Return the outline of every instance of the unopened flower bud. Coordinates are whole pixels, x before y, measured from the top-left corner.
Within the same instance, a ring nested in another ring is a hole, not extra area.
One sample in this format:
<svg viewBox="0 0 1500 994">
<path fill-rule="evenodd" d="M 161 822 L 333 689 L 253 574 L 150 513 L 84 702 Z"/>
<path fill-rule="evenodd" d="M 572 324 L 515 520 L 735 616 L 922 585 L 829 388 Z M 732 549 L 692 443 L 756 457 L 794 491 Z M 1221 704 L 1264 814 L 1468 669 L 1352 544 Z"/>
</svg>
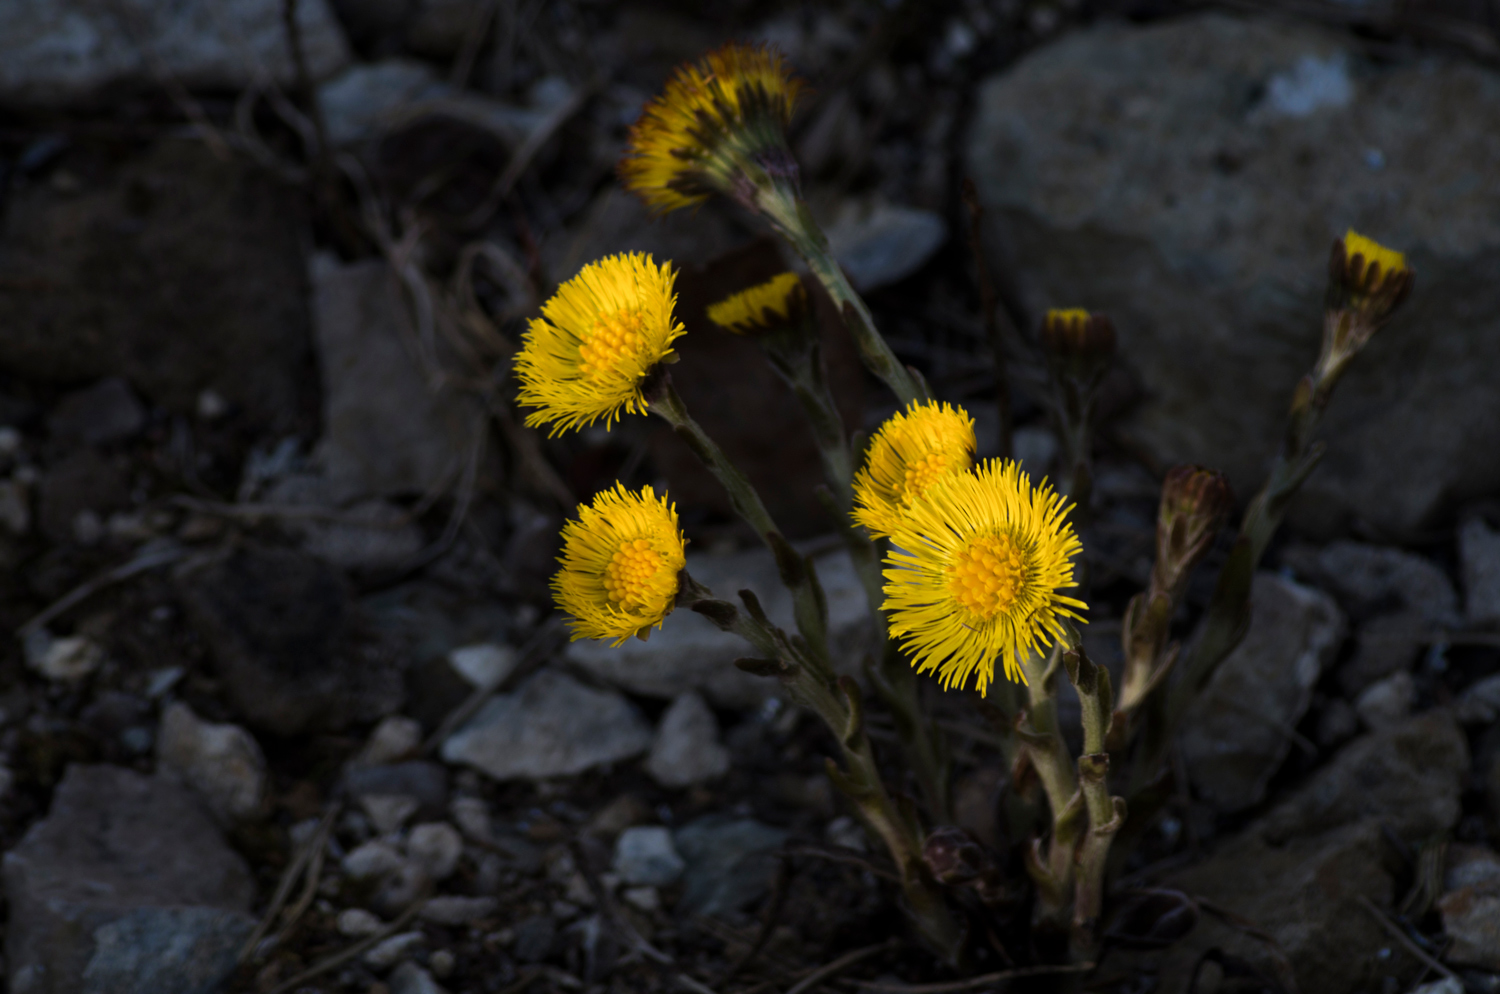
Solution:
<svg viewBox="0 0 1500 994">
<path fill-rule="evenodd" d="M 1004 898 L 1005 888 L 999 871 L 989 850 L 963 829 L 951 825 L 934 829 L 928 836 L 923 847 L 923 859 L 935 879 L 948 886 L 971 886 L 984 903 L 993 903 Z"/>
<path fill-rule="evenodd" d="M 1334 242 L 1330 260 L 1329 309 L 1346 308 L 1358 311 L 1370 321 L 1377 324 L 1388 316 L 1409 294 L 1415 278 L 1403 255 L 1351 230 Z"/>
<path fill-rule="evenodd" d="M 1157 555 L 1152 580 L 1153 590 L 1166 594 L 1175 601 L 1189 573 L 1209 549 L 1232 508 L 1233 497 L 1226 478 L 1218 471 L 1184 464 L 1170 470 L 1163 481 L 1157 528 Z"/>
<path fill-rule="evenodd" d="M 1116 341 L 1115 331 L 1109 318 L 1103 314 L 1092 314 L 1085 309 L 1049 309 L 1043 321 L 1041 341 L 1048 362 L 1055 374 L 1066 375 L 1084 384 L 1094 384 L 1107 369 L 1114 356 Z"/>
</svg>

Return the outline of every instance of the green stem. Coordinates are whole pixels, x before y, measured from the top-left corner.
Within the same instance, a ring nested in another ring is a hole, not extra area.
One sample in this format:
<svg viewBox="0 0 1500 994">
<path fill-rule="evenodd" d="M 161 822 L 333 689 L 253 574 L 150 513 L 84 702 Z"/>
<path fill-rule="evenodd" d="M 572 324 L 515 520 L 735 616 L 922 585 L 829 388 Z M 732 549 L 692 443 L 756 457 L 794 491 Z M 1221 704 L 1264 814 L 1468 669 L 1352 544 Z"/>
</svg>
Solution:
<svg viewBox="0 0 1500 994">
<path fill-rule="evenodd" d="M 756 189 L 753 200 L 755 205 L 777 233 L 782 236 L 803 259 L 828 292 L 851 332 L 864 364 L 891 389 L 903 407 L 914 401 L 928 399 L 931 394 L 924 383 L 899 361 L 877 329 L 866 304 L 850 284 L 832 253 L 825 236 L 800 196 L 780 183 L 769 183 Z"/>
</svg>

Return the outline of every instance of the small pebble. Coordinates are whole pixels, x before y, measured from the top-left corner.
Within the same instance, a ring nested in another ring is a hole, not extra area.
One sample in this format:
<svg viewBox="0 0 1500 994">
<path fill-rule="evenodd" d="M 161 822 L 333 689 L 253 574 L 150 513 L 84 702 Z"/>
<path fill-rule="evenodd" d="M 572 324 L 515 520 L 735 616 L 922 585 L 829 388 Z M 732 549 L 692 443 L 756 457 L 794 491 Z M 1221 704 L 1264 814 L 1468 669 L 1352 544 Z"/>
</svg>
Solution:
<svg viewBox="0 0 1500 994">
<path fill-rule="evenodd" d="M 439 979 L 446 979 L 451 976 L 456 966 L 456 958 L 451 951 L 445 949 L 434 952 L 429 959 L 429 966 L 433 975 Z"/>
<path fill-rule="evenodd" d="M 389 977 L 391 994 L 447 994 L 428 972 L 414 963 L 408 961 L 397 967 Z"/>
<path fill-rule="evenodd" d="M 407 842 L 407 854 L 419 863 L 434 880 L 440 881 L 451 875 L 457 867 L 463 851 L 463 843 L 459 831 L 445 821 L 418 825 L 412 829 Z"/>
<path fill-rule="evenodd" d="M 366 745 L 360 754 L 359 762 L 370 765 L 382 765 L 405 759 L 420 747 L 422 740 L 422 728 L 419 722 L 403 716 L 388 716 L 381 721 L 371 733 Z"/>
<path fill-rule="evenodd" d="M 390 844 L 380 840 L 372 840 L 361 845 L 346 855 L 342 861 L 342 867 L 346 875 L 357 880 L 364 880 L 386 875 L 398 869 L 404 862 L 400 853 Z"/>
<path fill-rule="evenodd" d="M 451 805 L 451 814 L 461 832 L 469 838 L 481 843 L 490 843 L 494 835 L 489 811 L 484 801 L 475 797 L 461 796 L 454 799 Z"/>
<path fill-rule="evenodd" d="M 494 914 L 498 907 L 498 901 L 492 897 L 471 897 L 447 895 L 432 898 L 427 901 L 420 914 L 423 919 L 437 924 L 453 926 L 466 925 Z"/>
<path fill-rule="evenodd" d="M 370 911 L 360 908 L 348 908 L 339 913 L 336 922 L 337 929 L 342 935 L 353 938 L 360 938 L 375 934 L 383 928 L 385 923 L 377 916 Z"/>
<path fill-rule="evenodd" d="M 377 970 L 384 970 L 413 955 L 425 945 L 425 935 L 419 931 L 410 931 L 391 936 L 376 945 L 364 954 L 363 961 L 367 966 Z"/>
<path fill-rule="evenodd" d="M 642 911 L 651 912 L 658 910 L 660 906 L 660 899 L 658 890 L 654 887 L 648 886 L 626 888 L 622 893 L 622 900 Z"/>
</svg>

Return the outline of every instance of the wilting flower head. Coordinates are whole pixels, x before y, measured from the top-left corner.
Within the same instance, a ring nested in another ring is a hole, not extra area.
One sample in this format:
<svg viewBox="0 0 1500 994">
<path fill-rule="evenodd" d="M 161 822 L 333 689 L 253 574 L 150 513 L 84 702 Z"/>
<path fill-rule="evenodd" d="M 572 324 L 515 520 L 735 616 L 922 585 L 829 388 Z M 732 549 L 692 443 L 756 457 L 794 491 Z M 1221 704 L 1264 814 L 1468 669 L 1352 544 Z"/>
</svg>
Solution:
<svg viewBox="0 0 1500 994">
<path fill-rule="evenodd" d="M 1360 312 L 1375 323 L 1381 321 L 1403 301 L 1411 289 L 1414 276 L 1402 253 L 1390 249 L 1349 229 L 1344 237 L 1335 242 L 1330 261 L 1329 308 L 1347 307 Z"/>
<path fill-rule="evenodd" d="M 796 176 L 796 165 L 786 145 L 785 134 L 801 84 L 791 76 L 781 55 L 765 47 L 731 43 L 711 52 L 697 63 L 678 66 L 662 93 L 648 104 L 628 137 L 628 151 L 618 166 L 622 182 L 659 213 L 702 203 L 714 191 L 744 197 L 739 185 L 749 182 L 746 169 L 774 176 Z"/>
<path fill-rule="evenodd" d="M 791 272 L 784 272 L 767 281 L 740 292 L 707 307 L 707 317 L 719 326 L 737 334 L 748 334 L 786 326 L 798 321 L 807 308 L 807 294 L 799 276 Z"/>
<path fill-rule="evenodd" d="M 1207 552 L 1233 506 L 1233 496 L 1227 480 L 1221 472 L 1197 466 L 1184 465 L 1171 468 L 1163 481 L 1157 527 L 1157 555 L 1153 573 L 1153 588 L 1175 599 L 1190 572 Z"/>
<path fill-rule="evenodd" d="M 573 638 L 613 639 L 617 646 L 633 635 L 645 641 L 652 626 L 659 626 L 673 608 L 684 563 L 685 540 L 678 527 L 677 513 L 664 496 L 658 499 L 649 485 L 636 494 L 620 485 L 598 494 L 591 505 L 579 505 L 577 518 L 566 523 L 562 532 L 561 568 L 551 583 L 557 605 L 570 615 Z"/>
<path fill-rule="evenodd" d="M 1064 374 L 1084 384 L 1093 383 L 1106 371 L 1115 351 L 1116 339 L 1113 324 L 1106 315 L 1077 308 L 1048 310 L 1043 322 L 1041 340 L 1048 363 L 1056 373 Z"/>
<path fill-rule="evenodd" d="M 892 634 L 898 637 L 920 671 L 935 671 L 945 688 L 964 685 L 972 674 L 982 694 L 994 677 L 997 656 L 1003 658 L 1005 676 L 1024 683 L 1019 659 L 1061 636 L 1064 618 L 1078 618 L 1086 604 L 1061 592 L 1074 586 L 1072 560 L 1082 547 L 1067 519 L 1065 500 L 1044 483 L 1034 485 L 1014 461 L 988 460 L 970 472 L 944 476 L 919 497 L 892 536 L 893 550 L 886 558 L 885 604 Z"/>
<path fill-rule="evenodd" d="M 576 276 L 562 285 L 542 309 L 542 317 L 532 320 L 514 366 L 521 385 L 518 398 L 521 405 L 538 409 L 525 417 L 528 427 L 552 423 L 551 434 L 576 429 L 603 418 L 607 427 L 625 411 L 642 414 L 647 408 L 641 385 L 652 369 L 672 355 L 671 343 L 685 332 L 673 316 L 675 274 L 668 263 L 656 266 L 649 255 L 633 253 L 611 256 L 585 266 Z"/>
<path fill-rule="evenodd" d="M 963 409 L 934 401 L 916 402 L 887 420 L 869 443 L 864 465 L 854 478 L 854 522 L 866 527 L 874 537 L 893 536 L 915 501 L 938 479 L 971 468 L 977 443 L 972 420 Z"/>
</svg>

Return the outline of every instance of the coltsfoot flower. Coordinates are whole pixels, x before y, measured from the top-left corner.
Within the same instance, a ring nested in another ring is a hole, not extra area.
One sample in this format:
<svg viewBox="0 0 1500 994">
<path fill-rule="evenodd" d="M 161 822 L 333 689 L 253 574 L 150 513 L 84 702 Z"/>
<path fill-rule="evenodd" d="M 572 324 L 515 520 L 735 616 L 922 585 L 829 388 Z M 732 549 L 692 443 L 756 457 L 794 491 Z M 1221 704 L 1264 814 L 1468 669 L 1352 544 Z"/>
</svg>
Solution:
<svg viewBox="0 0 1500 994">
<path fill-rule="evenodd" d="M 1403 255 L 1349 229 L 1344 237 L 1335 242 L 1330 265 L 1330 307 L 1347 307 L 1360 313 L 1372 323 L 1379 323 L 1409 295 L 1414 276 Z"/>
<path fill-rule="evenodd" d="M 659 627 L 673 608 L 679 585 L 678 575 L 685 565 L 685 539 L 679 528 L 675 508 L 646 485 L 638 494 L 617 483 L 614 489 L 601 492 L 590 505 L 579 505 L 577 518 L 566 523 L 562 532 L 561 568 L 551 583 L 557 605 L 570 615 L 573 638 L 613 639 L 616 647 L 633 635 L 646 641 L 652 626 Z"/>
<path fill-rule="evenodd" d="M 1078 308 L 1048 310 L 1044 318 L 1041 337 L 1044 353 L 1049 364 L 1057 373 L 1069 376 L 1083 384 L 1093 384 L 1107 370 L 1115 352 L 1116 338 L 1114 327 L 1108 316 Z"/>
<path fill-rule="evenodd" d="M 796 167 L 784 137 L 801 85 L 792 77 L 781 55 L 766 47 L 732 43 L 710 53 L 697 63 L 678 67 L 660 95 L 648 104 L 629 134 L 627 153 L 618 166 L 622 182 L 650 207 L 662 213 L 703 203 L 712 192 L 745 195 L 736 185 L 748 183 L 747 168 L 775 176 L 796 176 Z"/>
<path fill-rule="evenodd" d="M 785 326 L 798 320 L 807 307 L 807 293 L 797 273 L 785 272 L 709 306 L 706 313 L 709 319 L 719 326 L 737 334 L 750 334 Z"/>
<path fill-rule="evenodd" d="M 641 386 L 652 370 L 672 355 L 671 343 L 686 331 L 674 317 L 674 272 L 668 262 L 657 267 L 649 254 L 631 253 L 611 256 L 588 265 L 562 285 L 542 309 L 542 316 L 531 321 L 514 366 L 521 385 L 518 397 L 521 406 L 538 408 L 526 416 L 526 426 L 551 425 L 550 435 L 587 426 L 602 418 L 607 428 L 625 411 L 644 414 L 647 405 Z"/>
<path fill-rule="evenodd" d="M 886 420 L 869 444 L 865 462 L 854 478 L 854 522 L 866 527 L 873 537 L 891 536 L 896 532 L 915 501 L 938 479 L 971 468 L 977 444 L 971 417 L 961 408 L 928 400 L 915 403 Z"/>
<path fill-rule="evenodd" d="M 1040 650 L 1063 634 L 1063 619 L 1079 617 L 1086 604 L 1061 592 L 1074 587 L 1072 559 L 1082 547 L 1066 516 L 1066 501 L 1046 484 L 1033 484 L 1013 461 L 989 460 L 969 472 L 943 476 L 918 498 L 892 536 L 893 551 L 886 557 L 884 609 L 888 612 L 890 628 L 921 672 L 935 671 L 944 688 L 964 686 L 972 674 L 977 690 L 983 694 L 994 677 L 997 658 L 1002 658 L 1006 677 L 1024 683 L 1019 658 Z"/>
</svg>

